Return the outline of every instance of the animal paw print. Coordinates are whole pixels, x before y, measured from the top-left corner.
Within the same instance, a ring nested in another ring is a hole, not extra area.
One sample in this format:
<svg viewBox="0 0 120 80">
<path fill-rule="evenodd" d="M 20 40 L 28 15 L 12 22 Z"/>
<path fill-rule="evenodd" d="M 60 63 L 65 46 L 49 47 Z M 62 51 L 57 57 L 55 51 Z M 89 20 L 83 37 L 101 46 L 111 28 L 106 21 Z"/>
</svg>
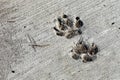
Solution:
<svg viewBox="0 0 120 80">
<path fill-rule="evenodd" d="M 80 39 L 72 49 L 70 52 L 71 52 L 71 55 L 70 55 L 73 59 L 78 60 L 79 58 L 83 60 L 81 61 L 85 63 L 88 62 L 93 61 L 93 60 L 96 55 L 98 51 L 98 49 L 97 44 L 96 46 L 93 42 L 91 46 L 90 44 L 90 46 L 85 43 L 86 42 L 82 40 L 82 42 Z"/>
<path fill-rule="evenodd" d="M 77 21 L 74 22 L 69 18 L 70 17 L 65 14 L 63 14 L 63 16 L 58 18 L 57 17 L 56 26 L 52 28 L 54 29 L 57 36 L 64 36 L 68 39 L 75 37 L 74 36 L 82 34 L 81 28 L 83 25 L 83 23 L 78 16 L 77 18 L 76 16 L 75 20 Z"/>
</svg>

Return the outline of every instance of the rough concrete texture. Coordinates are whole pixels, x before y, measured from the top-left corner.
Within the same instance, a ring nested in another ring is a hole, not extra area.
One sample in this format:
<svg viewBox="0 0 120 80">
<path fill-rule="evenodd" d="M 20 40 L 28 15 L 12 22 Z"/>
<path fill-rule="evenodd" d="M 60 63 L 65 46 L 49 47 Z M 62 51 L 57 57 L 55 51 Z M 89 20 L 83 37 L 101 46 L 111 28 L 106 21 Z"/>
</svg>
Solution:
<svg viewBox="0 0 120 80">
<path fill-rule="evenodd" d="M 120 48 L 119 50 L 120 44 L 120 31 L 119 27 L 120 23 L 120 0 L 0 0 L 0 80 L 120 80 Z M 94 42 L 100 47 L 100 51 L 97 55 L 97 59 L 92 62 L 86 63 L 82 63 L 81 60 L 74 60 L 69 57 L 69 51 L 75 43 L 72 42 L 77 42 L 80 37 L 79 35 L 71 39 L 67 39 L 63 37 L 59 37 L 55 35 L 52 29 L 55 25 L 53 20 L 64 13 L 68 14 L 75 18 L 76 16 L 80 16 L 84 23 L 82 36 L 88 43 Z M 35 40 L 37 44 L 50 44 L 49 46 L 43 47 L 36 47 L 36 53 L 30 45 L 31 44 L 28 38 L 28 34 Z"/>
</svg>

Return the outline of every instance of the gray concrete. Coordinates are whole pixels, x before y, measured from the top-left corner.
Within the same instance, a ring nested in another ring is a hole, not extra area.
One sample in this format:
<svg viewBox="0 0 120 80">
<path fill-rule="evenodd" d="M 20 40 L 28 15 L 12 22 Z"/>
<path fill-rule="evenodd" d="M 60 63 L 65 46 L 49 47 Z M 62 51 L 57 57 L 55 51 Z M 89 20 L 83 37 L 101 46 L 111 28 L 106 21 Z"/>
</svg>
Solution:
<svg viewBox="0 0 120 80">
<path fill-rule="evenodd" d="M 0 0 L 0 80 L 120 80 L 120 42 L 120 31 L 119 27 L 120 23 L 120 0 Z M 59 37 L 54 34 L 52 27 L 55 26 L 54 19 L 63 14 L 62 13 L 70 14 L 74 18 L 79 15 L 84 22 L 83 34 L 84 40 L 88 41 L 89 43 L 94 42 L 100 47 L 100 51 L 97 55 L 97 59 L 95 61 L 88 63 L 83 63 L 79 60 L 75 61 L 69 57 L 69 50 L 73 47 L 70 47 L 74 45 L 73 42 L 77 42 L 80 37 L 79 35 L 71 39 L 67 39 L 63 37 Z M 29 34 L 35 40 L 37 44 L 50 44 L 49 46 L 43 47 L 37 47 L 35 52 L 33 48 L 29 45 L 31 44 L 27 36 Z M 115 24 L 111 25 L 112 22 L 115 22 Z M 15 70 L 15 73 L 10 72 Z"/>
</svg>

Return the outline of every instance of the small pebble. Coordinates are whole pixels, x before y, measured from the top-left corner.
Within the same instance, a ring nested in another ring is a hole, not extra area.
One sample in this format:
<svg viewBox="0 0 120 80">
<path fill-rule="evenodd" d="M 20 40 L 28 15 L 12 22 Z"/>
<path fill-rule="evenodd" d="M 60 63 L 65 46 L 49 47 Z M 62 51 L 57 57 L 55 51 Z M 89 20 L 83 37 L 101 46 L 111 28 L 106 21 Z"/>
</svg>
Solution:
<svg viewBox="0 0 120 80">
<path fill-rule="evenodd" d="M 13 73 L 15 73 L 15 71 L 10 71 Z"/>
<path fill-rule="evenodd" d="M 112 25 L 116 24 L 114 23 L 116 22 L 112 22 Z"/>
<path fill-rule="evenodd" d="M 26 26 L 23 27 L 26 28 Z"/>
</svg>

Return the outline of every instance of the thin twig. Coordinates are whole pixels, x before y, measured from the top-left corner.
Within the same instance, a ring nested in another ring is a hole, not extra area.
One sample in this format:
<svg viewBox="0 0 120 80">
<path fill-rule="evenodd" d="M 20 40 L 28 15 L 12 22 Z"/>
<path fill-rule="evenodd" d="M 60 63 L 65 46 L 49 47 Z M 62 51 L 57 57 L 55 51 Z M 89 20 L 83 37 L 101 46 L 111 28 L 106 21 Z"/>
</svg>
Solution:
<svg viewBox="0 0 120 80">
<path fill-rule="evenodd" d="M 36 44 L 36 41 L 32 38 L 34 37 L 31 37 L 28 33 L 27 36 L 31 44 L 28 46 L 32 46 L 32 47 L 36 53 L 36 47 L 45 47 L 50 45 L 51 44 L 46 44 L 42 45 Z"/>
<path fill-rule="evenodd" d="M 49 44 L 42 45 L 32 44 L 34 45 L 29 45 L 34 47 L 36 46 L 37 47 L 45 47 L 51 45 Z"/>
<path fill-rule="evenodd" d="M 7 22 L 12 23 L 16 22 L 13 20 L 8 20 Z"/>
<path fill-rule="evenodd" d="M 28 40 L 29 38 L 30 43 L 36 45 L 36 41 L 28 34 L 27 33 Z M 32 47 L 36 53 L 36 51 L 35 46 L 32 46 Z"/>
</svg>

